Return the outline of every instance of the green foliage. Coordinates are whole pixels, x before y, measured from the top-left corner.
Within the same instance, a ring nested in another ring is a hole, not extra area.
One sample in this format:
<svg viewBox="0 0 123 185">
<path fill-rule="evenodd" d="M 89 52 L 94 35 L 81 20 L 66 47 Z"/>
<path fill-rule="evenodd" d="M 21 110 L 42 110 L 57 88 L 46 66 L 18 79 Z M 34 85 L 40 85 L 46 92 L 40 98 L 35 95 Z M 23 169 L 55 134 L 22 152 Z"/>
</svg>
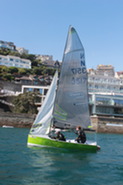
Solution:
<svg viewBox="0 0 123 185">
<path fill-rule="evenodd" d="M 3 74 L 2 79 L 6 81 L 11 81 L 15 78 L 11 75 L 12 74 L 7 73 Z"/>
<path fill-rule="evenodd" d="M 8 72 L 12 74 L 17 73 L 18 73 L 18 68 L 16 67 L 9 67 L 8 70 Z"/>
<path fill-rule="evenodd" d="M 57 69 L 47 68 L 46 69 L 46 73 L 52 75 L 53 76 L 56 70 Z"/>
<path fill-rule="evenodd" d="M 55 72 L 55 69 L 50 68 L 46 68 L 48 67 L 41 65 L 43 66 L 38 67 L 34 67 L 31 69 L 20 68 L 12 67 L 0 66 L 0 76 L 2 80 L 14 80 L 14 78 L 20 76 L 24 76 L 22 75 L 28 76 L 32 74 L 33 75 L 43 75 L 43 76 L 47 75 L 51 76 L 49 75 L 53 76 Z M 8 78 L 7 76 L 12 76 L 12 78 Z"/>
<path fill-rule="evenodd" d="M 52 75 L 53 77 L 55 70 L 56 69 L 49 68 L 43 65 L 41 61 L 36 59 L 36 55 L 32 54 L 21 54 L 16 51 L 11 51 L 10 49 L 4 48 L 0 48 L 0 54 L 3 55 L 9 55 L 16 56 L 27 59 L 31 60 L 32 69 L 28 69 L 12 67 L 0 66 L 0 78 L 3 80 L 8 80 L 6 81 L 10 80 L 8 81 L 14 80 L 14 78 L 20 76 L 18 77 L 25 75 L 25 76 L 29 76 L 30 74 L 35 75 L 44 75 L 42 76 L 48 75 Z"/>
<path fill-rule="evenodd" d="M 35 61 L 36 60 L 36 56 L 33 54 L 28 54 L 27 56 L 27 60 L 28 59 L 32 61 Z"/>
<path fill-rule="evenodd" d="M 42 75 L 42 67 L 34 67 L 32 70 L 33 74 L 40 75 Z"/>
<path fill-rule="evenodd" d="M 10 50 L 9 55 L 14 56 L 21 57 L 21 54 L 16 51 L 11 51 Z"/>
<path fill-rule="evenodd" d="M 9 50 L 11 49 L 4 48 L 0 48 L 0 55 L 9 55 L 11 51 Z"/>
<path fill-rule="evenodd" d="M 37 108 L 35 104 L 35 103 L 37 100 L 38 94 L 36 93 L 31 92 L 27 92 L 23 94 L 21 94 L 14 99 L 13 104 L 15 105 L 14 110 L 15 113 L 33 113 L 31 114 L 37 113 Z"/>
<path fill-rule="evenodd" d="M 0 72 L 3 73 L 8 73 L 8 67 L 4 66 L 0 66 Z"/>
<path fill-rule="evenodd" d="M 33 72 L 32 71 L 31 69 L 22 68 L 18 68 L 18 74 L 22 76 L 25 75 L 29 75 Z"/>
</svg>

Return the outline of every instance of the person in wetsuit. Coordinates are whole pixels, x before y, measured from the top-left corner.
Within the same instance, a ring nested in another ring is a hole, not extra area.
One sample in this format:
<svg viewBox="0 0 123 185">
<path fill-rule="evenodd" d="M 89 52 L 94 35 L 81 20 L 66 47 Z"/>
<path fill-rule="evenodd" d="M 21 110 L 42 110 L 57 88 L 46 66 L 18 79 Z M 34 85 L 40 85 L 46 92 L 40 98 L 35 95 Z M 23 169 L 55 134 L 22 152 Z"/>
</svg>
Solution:
<svg viewBox="0 0 123 185">
<path fill-rule="evenodd" d="M 57 134 L 55 138 L 56 139 L 63 141 L 66 141 L 65 136 L 59 131 L 57 131 L 56 134 Z"/>
<path fill-rule="evenodd" d="M 49 137 L 53 139 L 61 140 L 62 141 L 66 141 L 66 140 L 65 136 L 59 131 L 56 131 L 55 134 L 55 137 L 53 132 L 51 132 L 49 133 Z"/>
<path fill-rule="evenodd" d="M 77 126 L 76 129 L 77 132 L 75 133 L 79 136 L 75 139 L 78 143 L 85 143 L 86 141 L 86 135 L 84 131 L 81 127 L 82 126 Z"/>
</svg>

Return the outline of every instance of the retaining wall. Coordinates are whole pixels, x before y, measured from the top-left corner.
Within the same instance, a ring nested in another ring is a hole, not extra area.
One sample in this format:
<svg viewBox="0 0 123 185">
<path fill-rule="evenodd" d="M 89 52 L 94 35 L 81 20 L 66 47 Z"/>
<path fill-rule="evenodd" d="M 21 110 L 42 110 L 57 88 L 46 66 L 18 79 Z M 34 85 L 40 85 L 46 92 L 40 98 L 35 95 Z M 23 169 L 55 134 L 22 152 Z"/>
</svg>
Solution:
<svg viewBox="0 0 123 185">
<path fill-rule="evenodd" d="M 6 125 L 7 126 L 12 126 L 22 128 L 29 128 L 31 127 L 35 117 L 35 115 L 27 114 L 19 114 L 15 113 L 17 114 L 13 113 L 15 114 L 11 113 L 8 113 L 0 112 L 0 126 Z"/>
<path fill-rule="evenodd" d="M 106 117 L 102 116 L 91 116 L 92 127 L 97 131 L 95 132 L 102 133 L 118 133 L 123 134 L 123 118 Z M 13 113 L 7 112 L 9 113 L 1 112 L 0 113 L 0 126 L 6 125 L 7 126 L 12 126 L 22 128 L 31 128 L 32 125 L 34 121 L 36 115 L 28 114 L 21 114 Z"/>
<path fill-rule="evenodd" d="M 99 133 L 118 133 L 123 134 L 123 118 L 112 117 L 100 116 L 91 116 L 91 120 L 93 128 L 94 129 Z"/>
</svg>

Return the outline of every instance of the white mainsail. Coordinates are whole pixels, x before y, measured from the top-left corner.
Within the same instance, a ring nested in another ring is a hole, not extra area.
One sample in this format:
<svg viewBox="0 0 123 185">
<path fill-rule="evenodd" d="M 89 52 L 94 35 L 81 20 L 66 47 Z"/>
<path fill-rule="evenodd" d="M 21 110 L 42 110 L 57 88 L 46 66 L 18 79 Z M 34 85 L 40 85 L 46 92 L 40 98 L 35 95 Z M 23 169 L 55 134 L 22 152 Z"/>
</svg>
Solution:
<svg viewBox="0 0 123 185">
<path fill-rule="evenodd" d="M 38 135 L 43 134 L 41 135 L 48 134 L 49 132 L 50 125 L 51 123 L 53 110 L 55 97 L 56 96 L 56 92 L 58 76 L 58 73 L 57 70 L 55 74 L 52 82 L 49 89 L 44 102 L 41 108 L 40 109 L 38 114 L 35 120 L 31 129 L 30 133 L 34 135 Z"/>
<path fill-rule="evenodd" d="M 90 119 L 88 103 L 88 99 L 87 80 L 87 73 L 85 63 L 85 58 L 84 49 L 78 36 L 76 30 L 72 27 L 70 27 L 69 30 L 65 48 L 63 58 L 62 65 L 58 87 L 55 101 L 55 105 L 53 113 L 53 117 L 55 118 L 55 123 L 54 123 L 56 127 L 65 128 L 69 128 L 77 126 L 75 125 L 80 125 L 84 128 L 87 128 L 90 124 Z"/>
</svg>

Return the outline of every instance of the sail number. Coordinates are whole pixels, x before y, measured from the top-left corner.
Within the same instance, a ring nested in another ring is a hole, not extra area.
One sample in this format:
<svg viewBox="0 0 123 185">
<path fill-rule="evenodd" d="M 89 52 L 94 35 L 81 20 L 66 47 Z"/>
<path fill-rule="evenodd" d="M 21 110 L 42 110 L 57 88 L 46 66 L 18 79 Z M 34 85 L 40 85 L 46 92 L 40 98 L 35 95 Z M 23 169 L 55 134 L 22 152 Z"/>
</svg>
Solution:
<svg viewBox="0 0 123 185">
<path fill-rule="evenodd" d="M 72 84 L 82 84 L 86 83 L 87 79 L 86 74 L 87 71 L 86 70 L 84 57 L 84 53 L 80 53 L 80 67 L 77 68 L 73 67 L 75 68 L 71 68 L 72 76 Z"/>
<path fill-rule="evenodd" d="M 71 70 L 73 74 L 79 74 L 86 73 L 86 68 L 84 67 L 82 68 L 72 68 Z"/>
<path fill-rule="evenodd" d="M 80 77 L 82 78 L 78 78 L 74 77 L 72 79 L 72 84 L 85 84 L 87 82 L 87 78 L 86 77 L 84 78 Z"/>
</svg>

